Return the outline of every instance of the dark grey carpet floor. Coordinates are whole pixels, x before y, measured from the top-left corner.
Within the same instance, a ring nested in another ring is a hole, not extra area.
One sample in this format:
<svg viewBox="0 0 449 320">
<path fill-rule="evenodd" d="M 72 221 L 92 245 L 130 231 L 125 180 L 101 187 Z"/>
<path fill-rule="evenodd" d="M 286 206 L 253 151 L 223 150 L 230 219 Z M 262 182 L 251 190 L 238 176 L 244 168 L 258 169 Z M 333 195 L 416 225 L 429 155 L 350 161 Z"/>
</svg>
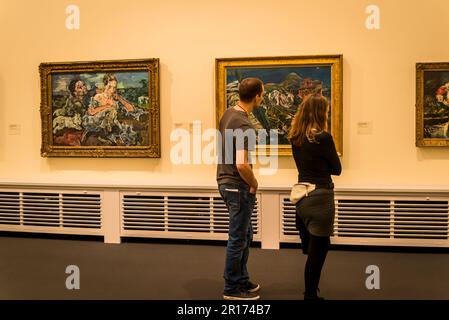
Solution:
<svg viewBox="0 0 449 320">
<path fill-rule="evenodd" d="M 2 235 L 0 239 L 0 299 L 127 299 L 150 300 L 210 300 L 221 299 L 225 250 L 224 244 L 216 245 L 192 243 L 163 243 L 127 241 L 118 245 L 107 244 L 94 240 L 11 237 Z M 322 295 L 328 299 L 449 299 L 449 252 L 392 252 L 341 250 L 330 250 L 323 272 L 320 286 Z M 249 268 L 252 279 L 262 284 L 261 298 L 267 300 L 287 300 L 302 299 L 304 266 L 305 258 L 297 248 L 283 248 L 279 250 L 264 250 L 256 247 L 251 249 Z M 365 286 L 365 281 L 368 276 L 365 272 L 367 265 L 377 265 L 380 269 L 380 290 L 368 290 Z M 77 265 L 80 269 L 80 290 L 67 290 L 64 283 L 69 275 L 65 273 L 67 265 Z"/>
</svg>

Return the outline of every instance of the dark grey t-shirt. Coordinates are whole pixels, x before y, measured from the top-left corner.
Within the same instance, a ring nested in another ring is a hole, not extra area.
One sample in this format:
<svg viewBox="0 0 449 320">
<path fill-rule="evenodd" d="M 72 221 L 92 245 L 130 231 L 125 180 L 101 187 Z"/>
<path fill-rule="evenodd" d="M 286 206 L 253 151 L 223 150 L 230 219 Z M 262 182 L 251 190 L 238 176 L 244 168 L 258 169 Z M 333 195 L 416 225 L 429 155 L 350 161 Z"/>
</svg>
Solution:
<svg viewBox="0 0 449 320">
<path fill-rule="evenodd" d="M 225 111 L 219 123 L 219 131 L 221 135 L 221 145 L 218 146 L 218 160 L 219 162 L 217 166 L 217 181 L 218 185 L 227 183 L 238 184 L 243 184 L 247 185 L 245 181 L 241 178 L 236 166 L 236 150 L 242 150 L 253 151 L 255 147 L 256 137 L 254 128 L 249 119 L 248 115 L 243 111 L 239 111 L 232 107 Z"/>
</svg>

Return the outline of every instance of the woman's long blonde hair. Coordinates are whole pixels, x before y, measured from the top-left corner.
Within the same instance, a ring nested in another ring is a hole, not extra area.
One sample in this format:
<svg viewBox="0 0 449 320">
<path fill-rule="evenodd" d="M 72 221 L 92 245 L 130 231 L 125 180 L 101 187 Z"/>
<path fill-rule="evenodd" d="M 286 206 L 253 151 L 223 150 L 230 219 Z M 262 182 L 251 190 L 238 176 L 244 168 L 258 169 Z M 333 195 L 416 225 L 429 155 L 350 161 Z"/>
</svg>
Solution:
<svg viewBox="0 0 449 320">
<path fill-rule="evenodd" d="M 288 137 L 291 143 L 299 147 L 307 137 L 310 142 L 317 143 L 315 136 L 320 133 L 328 130 L 327 119 L 327 113 L 329 105 L 327 99 L 319 93 L 315 94 L 312 94 L 306 97 L 298 108 L 298 109 L 291 123 L 291 128 Z"/>
</svg>

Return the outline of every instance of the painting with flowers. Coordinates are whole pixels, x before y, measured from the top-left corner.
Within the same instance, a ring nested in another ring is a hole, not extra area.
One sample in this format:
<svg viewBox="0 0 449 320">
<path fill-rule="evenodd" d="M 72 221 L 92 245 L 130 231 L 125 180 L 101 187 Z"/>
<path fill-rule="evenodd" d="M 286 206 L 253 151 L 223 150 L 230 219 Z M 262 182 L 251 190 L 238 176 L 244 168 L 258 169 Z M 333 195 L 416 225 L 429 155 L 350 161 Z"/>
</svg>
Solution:
<svg viewBox="0 0 449 320">
<path fill-rule="evenodd" d="M 449 146 L 449 132 L 448 128 L 449 122 L 449 63 L 418 63 L 416 67 L 417 74 L 416 109 L 417 114 L 416 133 L 416 142 L 417 146 Z"/>
</svg>

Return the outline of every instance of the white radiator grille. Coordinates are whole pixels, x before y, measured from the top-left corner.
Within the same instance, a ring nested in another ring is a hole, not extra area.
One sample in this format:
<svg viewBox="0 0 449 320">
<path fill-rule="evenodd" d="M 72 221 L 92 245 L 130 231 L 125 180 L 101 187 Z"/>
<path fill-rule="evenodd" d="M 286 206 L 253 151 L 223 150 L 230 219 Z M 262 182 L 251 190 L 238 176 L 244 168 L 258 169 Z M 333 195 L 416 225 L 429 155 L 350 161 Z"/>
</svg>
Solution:
<svg viewBox="0 0 449 320">
<path fill-rule="evenodd" d="M 448 226 L 449 222 L 448 215 L 448 201 L 395 201 L 394 206 L 395 213 L 394 217 L 395 233 L 395 238 L 416 238 L 439 239 L 448 239 Z"/>
<path fill-rule="evenodd" d="M 336 199 L 335 204 L 336 210 L 334 226 L 334 236 L 341 237 L 383 237 L 390 238 L 390 233 L 391 202 L 387 200 L 370 200 Z"/>
<path fill-rule="evenodd" d="M 387 197 L 368 197 L 364 199 L 359 197 L 352 198 L 348 196 L 339 198 L 336 193 L 335 202 L 336 209 L 333 239 L 380 239 L 384 238 L 391 240 L 408 239 L 417 241 L 424 240 L 449 240 L 449 206 L 447 200 L 432 200 L 397 198 L 388 199 Z M 289 200 L 288 195 L 281 195 L 281 242 L 298 242 L 299 238 L 295 223 L 295 207 Z"/>
<path fill-rule="evenodd" d="M 299 234 L 296 228 L 296 222 L 295 224 L 296 219 L 295 214 L 296 216 L 296 209 L 294 204 L 290 202 L 289 198 L 281 197 L 281 213 L 282 211 L 281 219 L 282 217 L 281 224 L 281 229 L 282 227 L 281 233 L 283 240 L 295 240 L 299 239 L 298 234 Z"/>
<path fill-rule="evenodd" d="M 101 229 L 101 198 L 100 194 L 41 192 L 6 192 L 0 191 L 0 230 L 27 231 L 50 231 L 56 229 L 61 230 L 84 229 Z M 82 234 L 86 233 L 81 231 Z"/>
<path fill-rule="evenodd" d="M 199 195 L 163 195 L 163 196 L 151 194 L 140 195 L 132 194 L 122 194 L 122 236 L 129 236 L 165 237 L 207 239 L 227 239 L 228 227 L 228 212 L 224 203 L 221 197 L 209 194 Z M 254 234 L 254 239 L 257 240 L 259 235 L 259 205 L 257 200 L 252 217 L 252 222 Z"/>
<path fill-rule="evenodd" d="M 20 192 L 0 192 L 0 224 L 5 225 L 21 225 L 20 202 Z"/>
<path fill-rule="evenodd" d="M 124 196 L 123 200 L 123 226 L 124 230 L 155 230 L 153 231 L 165 230 L 168 223 L 165 218 L 166 197 L 160 196 L 134 196 L 130 195 L 128 196 Z"/>
</svg>

